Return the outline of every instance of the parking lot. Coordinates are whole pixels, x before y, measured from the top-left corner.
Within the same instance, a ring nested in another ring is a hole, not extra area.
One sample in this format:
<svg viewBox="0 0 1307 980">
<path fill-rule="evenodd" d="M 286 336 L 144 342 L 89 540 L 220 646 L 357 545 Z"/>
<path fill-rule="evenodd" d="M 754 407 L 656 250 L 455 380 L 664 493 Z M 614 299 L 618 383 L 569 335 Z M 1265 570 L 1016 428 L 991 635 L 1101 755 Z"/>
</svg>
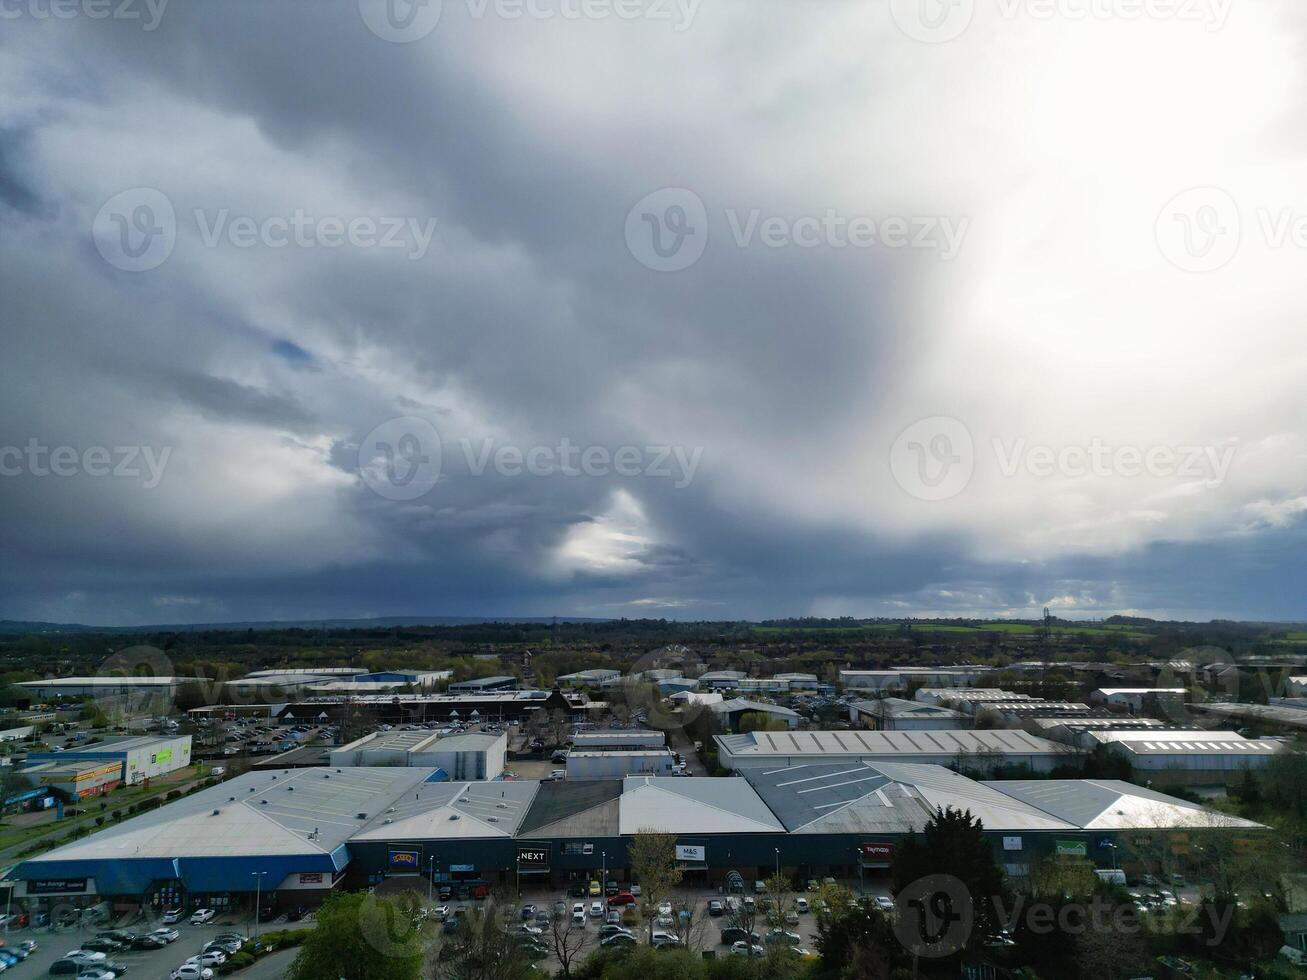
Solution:
<svg viewBox="0 0 1307 980">
<path fill-rule="evenodd" d="M 670 932 L 685 946 L 696 951 L 712 951 L 720 956 L 731 955 L 731 944 L 722 942 L 722 930 L 734 925 L 727 901 L 742 903 L 747 897 L 757 906 L 762 897 L 748 881 L 746 893 L 727 896 L 714 887 L 681 887 L 666 898 L 672 918 L 656 917 L 652 933 Z M 581 928 L 588 937 L 581 958 L 602 948 L 600 941 L 610 907 L 606 897 L 576 896 L 572 887 L 544 887 L 523 885 L 520 899 L 508 893 L 500 899 L 513 908 L 514 929 L 526 925 L 541 930 L 536 941 L 547 948 L 552 946 L 552 919 L 561 912 L 564 922 L 570 922 L 578 904 L 582 906 L 585 924 L 576 923 L 571 928 Z M 774 926 L 758 906 L 751 927 L 765 946 L 767 932 L 778 927 L 798 938 L 775 936 L 776 942 L 814 952 L 818 929 L 813 892 L 802 890 L 784 896 L 785 911 L 794 913 L 789 920 Z M 649 920 L 631 913 L 620 923 L 637 943 L 648 944 L 651 932 Z M 862 882 L 841 882 L 856 895 L 889 897 L 888 881 L 879 880 Z M 541 969 L 558 969 L 558 961 L 551 953 L 537 960 Z M 481 903 L 468 900 L 456 900 L 446 903 L 452 913 L 460 907 L 473 908 Z M 722 903 L 722 914 L 711 914 L 709 902 Z M 533 906 L 534 912 L 529 921 L 524 916 L 525 906 Z M 688 922 L 681 920 L 681 912 L 688 913 Z M 592 907 L 599 901 L 599 915 Z"/>
<path fill-rule="evenodd" d="M 171 973 L 188 958 L 198 954 L 205 943 L 222 933 L 239 933 L 247 936 L 251 925 L 248 918 L 238 920 L 230 916 L 221 916 L 206 924 L 195 927 L 184 921 L 170 927 L 179 933 L 179 938 L 160 950 L 126 950 L 109 953 L 107 958 L 121 963 L 129 967 L 125 975 L 134 980 L 167 980 Z M 80 948 L 81 943 L 110 928 L 121 928 L 140 933 L 147 933 L 163 926 L 156 917 L 120 926 L 101 925 L 60 927 L 52 931 L 46 927 L 16 929 L 7 933 L 6 944 L 14 947 L 25 939 L 38 943 L 38 949 L 25 960 L 6 971 L 6 977 L 47 977 L 51 965 L 71 951 Z M 260 924 L 259 933 L 286 928 L 286 925 Z"/>
</svg>

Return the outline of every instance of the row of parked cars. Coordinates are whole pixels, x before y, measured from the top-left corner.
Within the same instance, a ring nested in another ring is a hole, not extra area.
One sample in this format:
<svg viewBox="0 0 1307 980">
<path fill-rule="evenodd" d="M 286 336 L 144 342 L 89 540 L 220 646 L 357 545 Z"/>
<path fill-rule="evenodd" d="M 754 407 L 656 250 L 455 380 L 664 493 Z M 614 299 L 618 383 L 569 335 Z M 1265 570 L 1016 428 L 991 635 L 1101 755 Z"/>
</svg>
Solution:
<svg viewBox="0 0 1307 980">
<path fill-rule="evenodd" d="M 110 957 L 126 950 L 145 951 L 164 948 L 180 939 L 180 932 L 168 924 L 152 931 L 143 933 L 120 929 L 106 930 L 83 942 L 79 948 L 70 951 L 51 965 L 48 972 L 52 975 L 69 975 L 81 980 L 115 980 L 128 972 L 128 965 Z M 227 958 L 240 950 L 247 940 L 239 933 L 222 933 L 205 943 L 199 953 L 188 958 L 170 973 L 171 980 L 211 980 L 215 968 L 225 962 Z M 210 921 L 212 914 L 202 922 Z"/>
<path fill-rule="evenodd" d="M 0 948 L 0 973 L 21 963 L 39 947 L 35 941 L 28 940 L 18 943 L 11 947 L 6 945 Z"/>
</svg>

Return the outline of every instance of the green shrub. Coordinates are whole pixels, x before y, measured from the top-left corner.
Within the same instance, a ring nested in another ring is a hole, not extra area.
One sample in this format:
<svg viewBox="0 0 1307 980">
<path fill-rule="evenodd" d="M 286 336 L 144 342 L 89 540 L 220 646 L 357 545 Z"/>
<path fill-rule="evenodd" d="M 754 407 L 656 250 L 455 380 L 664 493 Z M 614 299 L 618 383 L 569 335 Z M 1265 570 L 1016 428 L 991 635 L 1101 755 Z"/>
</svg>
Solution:
<svg viewBox="0 0 1307 980">
<path fill-rule="evenodd" d="M 253 954 L 241 951 L 228 957 L 226 961 L 219 967 L 219 972 L 225 974 L 239 970 L 251 965 L 255 962 L 255 958 Z"/>
</svg>

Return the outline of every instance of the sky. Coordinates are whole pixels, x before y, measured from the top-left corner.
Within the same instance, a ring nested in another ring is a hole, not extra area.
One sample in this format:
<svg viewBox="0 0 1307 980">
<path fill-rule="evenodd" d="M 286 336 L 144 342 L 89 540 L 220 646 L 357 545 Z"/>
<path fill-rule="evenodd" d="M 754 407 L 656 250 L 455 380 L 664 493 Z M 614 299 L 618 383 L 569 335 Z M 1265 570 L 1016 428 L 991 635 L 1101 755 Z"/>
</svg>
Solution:
<svg viewBox="0 0 1307 980">
<path fill-rule="evenodd" d="M 0 0 L 0 618 L 115 625 L 431 614 L 755 619 L 789 616 L 1021 616 L 1303 619 L 1307 569 L 1307 343 L 1307 135 L 1303 70 L 1307 10 L 1266 0 L 309 0 Z"/>
</svg>

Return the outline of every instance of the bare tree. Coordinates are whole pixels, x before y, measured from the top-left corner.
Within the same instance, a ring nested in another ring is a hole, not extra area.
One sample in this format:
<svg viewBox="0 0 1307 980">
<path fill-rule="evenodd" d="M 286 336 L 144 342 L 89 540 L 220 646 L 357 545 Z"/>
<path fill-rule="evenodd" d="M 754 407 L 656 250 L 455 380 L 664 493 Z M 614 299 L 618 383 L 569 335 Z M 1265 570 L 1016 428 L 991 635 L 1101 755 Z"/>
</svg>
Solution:
<svg viewBox="0 0 1307 980">
<path fill-rule="evenodd" d="M 639 829 L 632 839 L 628 852 L 632 872 L 640 881 L 651 940 L 657 905 L 666 898 L 681 881 L 683 873 L 676 859 L 675 850 L 676 834 L 646 827 Z"/>
<path fill-rule="evenodd" d="M 481 908 L 471 908 L 461 920 L 455 933 L 442 944 L 434 959 L 432 974 L 438 980 L 523 980 L 529 972 L 529 961 L 522 940 L 510 933 L 510 919 L 503 907 L 491 896 Z"/>
<path fill-rule="evenodd" d="M 560 914 L 555 914 L 551 920 L 550 929 L 543 938 L 550 951 L 559 964 L 562 976 L 570 978 L 572 967 L 583 960 L 597 937 L 586 928 L 584 923 L 576 923 L 570 914 L 565 911 Z"/>
<path fill-rule="evenodd" d="M 788 901 L 791 884 L 788 877 L 780 873 L 775 873 L 766 879 L 766 895 L 770 902 L 767 919 L 772 926 L 783 927 L 784 923 L 785 908 Z"/>
</svg>

